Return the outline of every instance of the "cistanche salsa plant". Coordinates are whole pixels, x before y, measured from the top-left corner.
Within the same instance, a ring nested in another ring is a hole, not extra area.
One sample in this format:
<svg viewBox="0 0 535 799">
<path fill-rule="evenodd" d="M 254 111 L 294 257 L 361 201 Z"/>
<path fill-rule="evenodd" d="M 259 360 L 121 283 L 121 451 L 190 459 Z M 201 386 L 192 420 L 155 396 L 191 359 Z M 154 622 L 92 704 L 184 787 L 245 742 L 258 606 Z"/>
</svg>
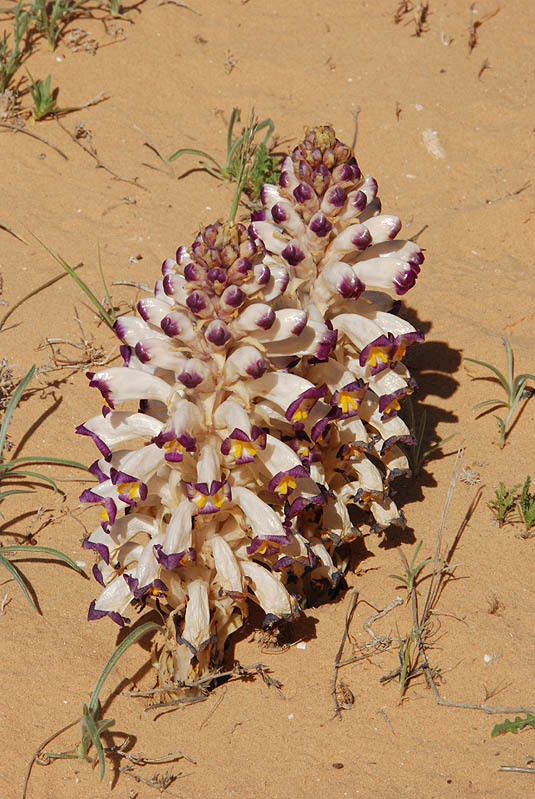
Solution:
<svg viewBox="0 0 535 799">
<path fill-rule="evenodd" d="M 90 374 L 90 385 L 102 391 L 104 409 L 77 429 L 92 437 L 102 456 L 90 467 L 100 482 L 82 494 L 81 500 L 102 505 L 102 522 L 83 544 L 99 555 L 92 572 L 103 590 L 89 608 L 90 620 L 106 616 L 123 626 L 144 606 L 157 607 L 165 620 L 166 638 L 158 651 L 160 683 L 192 683 L 222 662 L 225 640 L 244 623 L 250 598 L 263 608 L 267 627 L 296 618 L 316 582 L 338 582 L 335 548 L 356 538 L 366 524 L 377 532 L 405 520 L 389 492 L 392 479 L 408 473 L 408 463 L 398 444 L 412 442 L 411 432 L 398 415 L 401 401 L 415 386 L 402 360 L 407 347 L 423 336 L 398 315 L 399 300 L 414 284 L 424 257 L 417 243 L 396 240 L 401 225 L 398 217 L 382 213 L 375 179 L 362 176 L 351 148 L 339 141 L 330 127 L 308 129 L 303 142 L 283 162 L 279 185 L 263 185 L 263 210 L 254 213 L 249 224 L 216 222 L 201 230 L 190 247 L 179 246 L 175 259 L 166 258 L 153 294 L 138 301 L 139 316 L 123 316 L 114 324 L 125 363 Z"/>
</svg>

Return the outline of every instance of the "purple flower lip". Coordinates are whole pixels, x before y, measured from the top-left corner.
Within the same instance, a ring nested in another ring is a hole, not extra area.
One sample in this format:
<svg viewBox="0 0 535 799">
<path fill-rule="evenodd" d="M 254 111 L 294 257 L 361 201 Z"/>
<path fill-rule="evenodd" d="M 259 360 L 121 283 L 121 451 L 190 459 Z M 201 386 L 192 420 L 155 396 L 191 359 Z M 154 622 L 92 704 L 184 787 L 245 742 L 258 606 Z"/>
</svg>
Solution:
<svg viewBox="0 0 535 799">
<path fill-rule="evenodd" d="M 402 220 L 398 219 L 392 224 L 391 229 L 388 234 L 388 238 L 392 240 L 397 236 L 401 229 L 401 221 Z"/>
<path fill-rule="evenodd" d="M 186 482 L 186 493 L 188 498 L 192 504 L 196 505 L 200 514 L 210 514 L 219 511 L 225 501 L 229 501 L 232 497 L 230 485 L 227 481 L 212 480 L 210 486 L 206 483 L 190 483 Z"/>
<path fill-rule="evenodd" d="M 281 255 L 290 265 L 295 267 L 305 259 L 305 254 L 295 243 L 290 243 L 282 250 Z"/>
<path fill-rule="evenodd" d="M 285 414 L 286 419 L 297 426 L 303 426 L 302 421 L 307 418 L 309 412 L 319 399 L 325 396 L 328 387 L 324 384 L 318 388 L 314 386 L 301 393 L 288 407 Z"/>
<path fill-rule="evenodd" d="M 123 574 L 123 578 L 126 582 L 135 599 L 140 599 L 149 592 L 155 596 L 162 597 L 167 590 L 167 586 L 159 578 L 141 587 L 137 578 L 133 578 L 130 574 Z"/>
<path fill-rule="evenodd" d="M 254 211 L 251 215 L 251 222 L 260 221 L 267 221 L 267 214 L 265 210 L 261 209 L 260 210 Z M 251 236 L 255 234 L 250 225 L 248 232 Z"/>
<path fill-rule="evenodd" d="M 309 224 L 309 228 L 314 234 L 320 238 L 322 238 L 328 235 L 332 229 L 333 225 L 323 213 L 319 212 L 314 215 Z"/>
<path fill-rule="evenodd" d="M 170 337 L 178 336 L 180 332 L 180 326 L 175 318 L 171 315 L 167 315 L 161 320 L 160 325 L 164 333 Z"/>
<path fill-rule="evenodd" d="M 363 251 L 371 244 L 372 240 L 371 234 L 367 228 L 365 228 L 357 233 L 356 233 L 351 240 L 351 242 L 357 250 Z"/>
<path fill-rule="evenodd" d="M 95 563 L 92 568 L 92 573 L 94 578 L 101 586 L 105 587 L 104 579 L 103 578 L 102 573 L 97 564 Z"/>
<path fill-rule="evenodd" d="M 288 216 L 286 212 L 278 202 L 271 208 L 271 212 L 273 220 L 276 224 L 280 224 L 287 220 Z"/>
<path fill-rule="evenodd" d="M 162 283 L 163 289 L 167 296 L 173 296 L 175 288 L 178 282 L 176 273 L 170 272 L 164 276 Z"/>
<path fill-rule="evenodd" d="M 295 199 L 298 204 L 305 204 L 311 200 L 314 193 L 312 189 L 309 185 L 304 183 L 300 183 L 294 188 L 293 193 Z"/>
<path fill-rule="evenodd" d="M 267 330 L 271 328 L 275 321 L 276 317 L 274 310 L 270 307 L 256 322 L 257 326 L 265 330 Z"/>
<path fill-rule="evenodd" d="M 285 496 L 291 493 L 295 487 L 296 480 L 300 478 L 309 478 L 309 473 L 305 467 L 301 465 L 297 465 L 288 470 L 279 472 L 273 477 L 269 484 L 268 488 L 270 492 Z"/>
<path fill-rule="evenodd" d="M 269 361 L 264 358 L 260 357 L 250 362 L 245 371 L 248 375 L 254 379 L 260 378 L 266 372 L 269 367 Z"/>
<path fill-rule="evenodd" d="M 282 171 L 280 177 L 279 181 L 279 185 L 283 188 L 289 188 L 290 184 L 290 176 L 288 172 L 289 171 Z"/>
<path fill-rule="evenodd" d="M 347 194 L 341 186 L 336 185 L 327 191 L 326 197 L 328 202 L 333 206 L 339 208 L 343 207 L 345 203 L 347 198 Z"/>
<path fill-rule="evenodd" d="M 269 281 L 271 277 L 271 271 L 267 265 L 263 264 L 257 264 L 255 267 L 255 278 L 258 285 L 262 286 L 266 285 Z M 288 275 L 288 280 L 286 286 L 289 280 L 289 276 Z"/>
<path fill-rule="evenodd" d="M 123 358 L 123 365 L 127 368 L 129 364 L 131 359 L 132 352 L 132 348 L 127 345 L 120 345 L 119 349 L 120 353 Z"/>
<path fill-rule="evenodd" d="M 186 302 L 187 306 L 193 314 L 197 315 L 201 313 L 206 309 L 207 305 L 206 299 L 202 292 L 198 291 L 194 291 L 187 297 Z"/>
<path fill-rule="evenodd" d="M 151 355 L 150 350 L 143 341 L 139 341 L 135 346 L 135 353 L 137 357 L 142 363 L 146 363 L 150 361 L 152 356 Z"/>
<path fill-rule="evenodd" d="M 180 566 L 183 566 L 190 562 L 195 562 L 197 555 L 196 550 L 192 547 L 177 553 L 173 553 L 167 554 L 163 552 L 162 544 L 156 544 L 153 548 L 156 558 L 161 565 L 168 571 L 172 571 Z"/>
<path fill-rule="evenodd" d="M 212 320 L 209 324 L 205 332 L 205 338 L 208 342 L 217 347 L 224 347 L 231 337 L 231 334 L 226 324 L 219 320 Z"/>
<path fill-rule="evenodd" d="M 75 428 L 75 433 L 82 435 L 90 436 L 97 447 L 105 458 L 107 458 L 111 455 L 111 451 L 107 445 L 92 431 L 82 424 Z"/>
<path fill-rule="evenodd" d="M 365 288 L 364 284 L 360 280 L 356 275 L 351 276 L 345 276 L 340 282 L 337 287 L 337 291 L 343 298 L 347 299 L 352 298 L 357 299 Z"/>
<path fill-rule="evenodd" d="M 229 269 L 229 278 L 235 279 L 237 276 L 242 277 L 246 277 L 250 272 L 253 267 L 252 262 L 249 257 L 243 256 L 234 261 Z"/>
<path fill-rule="evenodd" d="M 268 536 L 261 537 L 255 536 L 246 550 L 249 555 L 253 554 L 269 556 L 279 553 L 281 546 L 285 546 L 290 544 L 292 539 L 288 536 L 267 535 Z"/>
<path fill-rule="evenodd" d="M 104 561 L 108 566 L 110 561 L 109 548 L 105 544 L 101 543 L 92 543 L 89 537 L 84 539 L 82 543 L 82 547 L 86 549 L 92 549 L 96 551 Z"/>
<path fill-rule="evenodd" d="M 305 328 L 307 324 L 308 320 L 308 313 L 304 312 L 301 312 L 299 321 L 297 322 L 291 330 L 291 333 L 294 335 L 299 336 Z"/>
<path fill-rule="evenodd" d="M 192 262 L 189 262 L 184 268 L 184 275 L 185 279 L 189 282 L 194 282 L 200 280 L 200 270 L 198 266 Z"/>
<path fill-rule="evenodd" d="M 165 258 L 162 264 L 161 271 L 164 276 L 169 273 L 173 272 L 176 266 L 176 262 L 169 258 Z M 178 262 L 178 257 L 180 250 L 177 250 L 177 260 Z"/>
<path fill-rule="evenodd" d="M 99 619 L 105 616 L 109 616 L 115 623 L 122 627 L 125 626 L 125 623 L 129 623 L 129 620 L 121 616 L 118 612 L 114 611 L 102 611 L 95 608 L 96 600 L 93 600 L 90 605 L 88 612 L 88 621 Z"/>
<path fill-rule="evenodd" d="M 144 321 L 148 321 L 149 317 L 149 314 L 146 300 L 149 298 L 141 298 L 137 304 L 137 309 L 140 315 L 144 320 Z"/>
<path fill-rule="evenodd" d="M 360 190 L 358 190 L 352 200 L 352 204 L 356 211 L 361 212 L 366 208 L 367 202 L 367 197 L 365 193 Z"/>
<path fill-rule="evenodd" d="M 406 293 L 415 285 L 418 275 L 421 270 L 419 265 L 413 265 L 409 263 L 404 271 L 399 272 L 393 282 L 395 292 L 399 295 L 402 295 Z"/>
<path fill-rule="evenodd" d="M 188 371 L 184 370 L 177 375 L 178 380 L 187 388 L 192 389 L 199 385 L 203 379 L 199 373 L 194 370 Z"/>
<path fill-rule="evenodd" d="M 246 295 L 240 287 L 233 285 L 235 286 L 230 286 L 225 290 L 221 296 L 221 301 L 225 304 L 229 306 L 234 308 L 238 308 L 244 303 L 246 299 Z"/>
<path fill-rule="evenodd" d="M 214 284 L 217 282 L 223 284 L 226 282 L 226 272 L 220 267 L 212 267 L 207 273 L 207 277 L 210 283 Z"/>
</svg>

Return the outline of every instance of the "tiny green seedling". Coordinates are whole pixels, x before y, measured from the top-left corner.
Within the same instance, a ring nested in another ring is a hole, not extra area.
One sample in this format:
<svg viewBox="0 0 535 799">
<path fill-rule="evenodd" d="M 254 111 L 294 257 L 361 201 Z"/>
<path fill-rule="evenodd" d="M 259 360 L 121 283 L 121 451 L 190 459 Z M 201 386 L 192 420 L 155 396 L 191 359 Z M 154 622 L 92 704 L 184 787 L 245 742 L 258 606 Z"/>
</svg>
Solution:
<svg viewBox="0 0 535 799">
<path fill-rule="evenodd" d="M 535 525 L 535 495 L 530 493 L 531 477 L 528 475 L 525 480 L 517 505 L 517 509 L 525 526 L 525 537 L 529 537 L 531 528 Z"/>
<path fill-rule="evenodd" d="M 274 122 L 268 118 L 260 122 L 251 115 L 240 136 L 235 139 L 233 131 L 235 124 L 240 118 L 240 109 L 235 107 L 232 112 L 227 131 L 227 151 L 225 161 L 222 165 L 212 156 L 206 152 L 195 148 L 180 148 L 167 159 L 170 163 L 185 154 L 197 155 L 207 160 L 200 161 L 200 167 L 219 180 L 228 182 L 233 180 L 241 184 L 243 192 L 249 196 L 252 201 L 258 200 L 263 183 L 277 182 L 280 175 L 279 160 L 272 152 L 273 144 L 269 142 L 274 130 Z M 254 145 L 255 138 L 262 130 L 266 131 L 263 141 Z"/>
<path fill-rule="evenodd" d="M 535 715 L 529 713 L 523 718 L 518 716 L 512 721 L 508 719 L 502 723 L 495 725 L 491 732 L 491 737 L 496 737 L 503 734 L 511 733 L 515 734 L 528 727 L 535 728 Z"/>
<path fill-rule="evenodd" d="M 528 373 L 524 373 L 514 376 L 514 355 L 509 341 L 506 337 L 502 336 L 506 354 L 507 377 L 493 365 L 483 361 L 468 357 L 464 358 L 488 369 L 496 376 L 482 378 L 501 383 L 506 395 L 506 399 L 488 399 L 474 405 L 472 409 L 474 411 L 484 408 L 489 409 L 483 413 L 502 407 L 507 409 L 505 420 L 494 414 L 500 432 L 500 449 L 505 446 L 506 440 L 512 426 L 513 418 L 518 407 L 527 384 L 528 380 L 535 380 L 535 375 Z"/>
<path fill-rule="evenodd" d="M 495 491 L 495 498 L 488 503 L 494 514 L 500 528 L 506 523 L 508 517 L 515 507 L 516 493 L 520 485 L 515 485 L 510 489 L 506 489 L 505 484 L 501 481 L 498 487 Z"/>
<path fill-rule="evenodd" d="M 444 445 L 458 434 L 454 433 L 441 440 L 432 443 L 424 450 L 424 444 L 427 422 L 427 409 L 424 407 L 417 423 L 414 405 L 411 395 L 406 398 L 407 423 L 411 431 L 416 438 L 416 442 L 414 446 L 401 446 L 407 458 L 413 477 L 418 476 L 426 462 L 438 456 L 441 449 Z"/>
<path fill-rule="evenodd" d="M 51 51 L 55 49 L 65 26 L 72 18 L 75 12 L 86 0 L 78 0 L 78 2 L 71 2 L 71 0 L 33 0 L 32 4 L 29 8 L 29 12 L 39 33 L 46 37 Z"/>
<path fill-rule="evenodd" d="M 25 51 L 25 46 L 21 46 L 23 40 L 26 36 L 31 17 L 23 5 L 22 0 L 11 10 L 14 17 L 13 42 L 13 47 L 9 46 L 10 32 L 4 31 L 0 40 L 0 94 L 4 93 L 8 87 L 14 75 L 22 63 L 26 56 Z"/>
<path fill-rule="evenodd" d="M 409 594 L 414 590 L 416 580 L 422 570 L 428 563 L 432 562 L 433 558 L 426 558 L 417 564 L 416 561 L 423 542 L 422 540 L 417 545 L 410 563 L 409 564 L 403 552 L 399 551 L 405 567 L 405 575 L 392 574 L 388 576 L 398 580 L 401 582 L 407 587 Z"/>
<path fill-rule="evenodd" d="M 51 77 L 49 74 L 43 82 L 41 79 L 35 80 L 29 71 L 30 70 L 26 70 L 31 82 L 30 91 L 33 101 L 32 116 L 37 121 L 41 120 L 48 116 L 52 115 L 60 110 L 57 105 L 57 99 L 58 89 L 51 90 Z"/>
</svg>

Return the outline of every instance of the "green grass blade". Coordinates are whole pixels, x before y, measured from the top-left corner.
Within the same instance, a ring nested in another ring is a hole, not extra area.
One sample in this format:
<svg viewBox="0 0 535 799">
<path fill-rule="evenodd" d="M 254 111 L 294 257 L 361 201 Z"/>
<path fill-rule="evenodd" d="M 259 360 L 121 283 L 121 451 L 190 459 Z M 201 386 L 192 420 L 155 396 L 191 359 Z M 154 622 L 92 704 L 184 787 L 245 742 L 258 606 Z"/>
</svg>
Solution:
<svg viewBox="0 0 535 799">
<path fill-rule="evenodd" d="M 117 662 L 124 653 L 128 647 L 134 643 L 148 632 L 152 630 L 162 630 L 162 626 L 154 622 L 147 622 L 134 630 L 128 635 L 116 649 L 108 661 L 99 678 L 90 699 L 89 710 L 91 714 L 95 713 L 98 706 L 99 694 L 106 679 Z"/>
<path fill-rule="evenodd" d="M 10 489 L 12 490 L 5 491 L 0 493 L 0 501 L 3 500 L 6 496 L 14 494 L 20 494 L 35 493 L 35 489 Z"/>
<path fill-rule="evenodd" d="M 204 151 L 193 148 L 181 148 L 171 155 L 167 160 L 171 162 L 177 159 L 184 154 L 191 154 L 200 156 L 204 157 L 208 159 L 216 166 L 219 171 L 221 171 L 220 165 L 218 163 L 213 157 Z"/>
<path fill-rule="evenodd" d="M 29 471 L 26 470 L 22 471 L 18 470 L 12 472 L 8 470 L 6 472 L 5 469 L 2 475 L 2 479 L 16 477 L 32 477 L 39 482 L 43 481 L 49 483 L 56 493 L 58 489 L 55 482 L 52 478 L 43 475 L 37 472 Z"/>
<path fill-rule="evenodd" d="M 83 710 L 83 722 L 85 725 L 93 743 L 97 751 L 100 765 L 100 780 L 103 780 L 105 773 L 105 755 L 99 732 L 96 725 L 93 717 L 84 703 Z"/>
<path fill-rule="evenodd" d="M 514 357 L 510 343 L 506 336 L 502 336 L 502 340 L 505 348 L 506 354 L 506 359 L 508 379 L 508 384 L 510 388 L 513 386 L 514 374 Z"/>
<path fill-rule="evenodd" d="M 516 384 L 523 380 L 527 381 L 531 380 L 535 381 L 535 375 L 528 373 L 524 373 L 517 375 L 514 381 L 514 385 L 518 385 Z"/>
<path fill-rule="evenodd" d="M 54 548 L 38 545 L 10 545 L 1 547 L 1 552 L 15 551 L 33 554 L 36 552 L 42 552 L 51 555 L 55 558 L 65 563 L 80 574 L 83 573 L 82 569 L 66 554 Z"/>
<path fill-rule="evenodd" d="M 100 242 L 97 242 L 98 260 L 99 270 L 101 278 L 110 310 L 110 314 L 114 324 L 115 324 L 117 318 L 115 313 L 113 309 L 113 304 L 111 296 L 107 285 L 102 266 L 102 260 L 101 253 Z"/>
<path fill-rule="evenodd" d="M 235 122 L 239 119 L 240 113 L 240 107 L 234 107 L 231 115 L 227 131 L 227 164 L 228 162 L 228 157 L 232 147 L 232 142 L 233 130 Z"/>
<path fill-rule="evenodd" d="M 18 569 L 6 558 L 0 553 L 0 564 L 4 565 L 7 570 L 18 583 L 32 607 L 39 613 L 39 610 L 36 605 Z"/>
<path fill-rule="evenodd" d="M 503 400 L 497 399 L 489 399 L 476 404 L 472 408 L 472 412 L 480 408 L 490 405 L 494 405 L 499 407 L 504 406 L 508 407 L 508 403 Z"/>
<path fill-rule="evenodd" d="M 8 405 L 5 411 L 4 416 L 0 430 L 0 457 L 3 450 L 8 427 L 11 417 L 26 387 L 31 380 L 35 373 L 36 367 L 33 365 L 19 384 L 14 392 Z"/>
<path fill-rule="evenodd" d="M 34 234 L 30 233 L 41 245 L 62 267 L 73 279 L 86 295 L 97 310 L 100 315 L 113 331 L 114 322 L 112 318 L 86 283 L 81 279 L 73 268 L 60 256 L 55 253 Z"/>
<path fill-rule="evenodd" d="M 483 366 L 487 368 L 495 374 L 504 388 L 509 397 L 509 385 L 506 379 L 502 373 L 498 369 L 492 365 L 486 362 L 476 359 L 465 356 L 464 359 L 475 363 Z"/>
<path fill-rule="evenodd" d="M 54 457 L 44 456 L 21 456 L 0 464 L 0 473 L 2 468 L 25 462 L 28 463 L 42 463 L 68 466 L 80 469 L 88 472 L 88 467 L 84 464 L 80 462 L 72 460 Z"/>
</svg>

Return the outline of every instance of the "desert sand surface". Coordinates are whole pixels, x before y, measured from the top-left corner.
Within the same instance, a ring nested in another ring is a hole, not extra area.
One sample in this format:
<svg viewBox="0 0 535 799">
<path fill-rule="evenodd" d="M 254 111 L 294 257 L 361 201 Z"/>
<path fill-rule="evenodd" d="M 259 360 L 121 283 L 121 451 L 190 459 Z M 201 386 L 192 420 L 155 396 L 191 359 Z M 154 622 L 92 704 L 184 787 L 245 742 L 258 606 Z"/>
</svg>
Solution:
<svg viewBox="0 0 535 799">
<path fill-rule="evenodd" d="M 88 388 L 82 359 L 116 357 L 119 345 L 70 277 L 32 294 L 62 270 L 33 234 L 74 267 L 99 296 L 103 296 L 98 253 L 115 302 L 123 313 L 143 292 L 112 281 L 155 282 L 163 259 L 192 241 L 200 227 L 227 215 L 233 188 L 194 168 L 197 159 L 185 156 L 168 171 L 146 143 L 148 136 L 166 156 L 180 147 L 196 147 L 223 157 L 228 116 L 234 106 L 273 119 L 282 149 L 290 151 L 309 125 L 332 124 L 341 140 L 352 142 L 355 109 L 360 106 L 356 155 L 363 171 L 376 177 L 384 210 L 401 216 L 403 238 L 417 237 L 427 259 L 401 313 L 425 333 L 426 341 L 412 348 L 405 359 L 419 386 L 416 409 L 427 408 L 427 442 L 456 434 L 415 478 L 399 482 L 397 500 L 409 525 L 355 542 L 345 590 L 330 602 L 307 610 L 285 647 L 272 648 L 256 634 L 253 622 L 235 637 L 229 655 L 246 665 L 262 662 L 282 685 L 282 696 L 258 678 L 220 685 L 206 701 L 165 713 L 144 710 L 148 701 L 123 693 L 155 686 L 149 662 L 150 636 L 124 654 L 103 689 L 104 715 L 115 719 L 113 744 L 132 736 L 131 749 L 153 759 L 179 749 L 192 760 L 142 766 L 110 756 L 104 781 L 83 759 L 33 764 L 27 799 L 148 799 L 159 794 L 154 774 L 177 776 L 162 796 L 252 799 L 294 797 L 373 798 L 522 797 L 534 791 L 533 774 L 498 771 L 501 766 L 525 767 L 534 751 L 533 730 L 491 738 L 492 726 L 514 716 L 438 705 L 421 672 L 411 679 L 401 700 L 399 680 L 379 681 L 399 666 L 399 643 L 411 630 L 411 608 L 401 583 L 390 575 L 402 572 L 400 548 L 410 561 L 420 541 L 419 558 L 431 558 L 458 448 L 464 446 L 464 457 L 443 531 L 445 549 L 459 536 L 452 561 L 455 569 L 434 607 L 428 657 L 443 699 L 515 709 L 535 707 L 533 539 L 521 537 L 524 527 L 516 514 L 500 529 L 488 504 L 501 480 L 510 488 L 533 474 L 535 400 L 528 399 L 502 450 L 492 413 L 477 419 L 472 406 L 500 392 L 465 355 L 505 367 L 502 334 L 511 340 L 517 372 L 533 372 L 534 275 L 533 106 L 535 6 L 531 0 L 477 0 L 471 16 L 476 40 L 471 50 L 469 0 L 429 0 L 427 17 L 419 27 L 420 2 L 395 21 L 399 0 L 306 1 L 191 0 L 191 4 L 124 3 L 124 18 L 112 19 L 100 9 L 69 24 L 54 53 L 39 39 L 26 63 L 34 78 L 50 75 L 61 107 L 80 105 L 104 91 L 106 100 L 60 117 L 33 123 L 26 114 L 2 117 L 0 223 L 0 257 L 3 316 L 0 353 L 19 381 L 34 363 L 38 371 L 8 427 L 12 455 L 55 455 L 90 463 L 96 456 L 91 440 L 74 435 L 74 427 L 98 411 L 100 397 Z M 6 570 L 0 570 L 1 797 L 19 799 L 31 757 L 45 739 L 79 716 L 104 665 L 124 634 L 109 620 L 87 623 L 87 610 L 98 586 L 67 568 L 35 557 L 19 565 L 34 590 L 42 615 L 37 614 Z M 79 471 L 40 465 L 33 469 L 62 480 L 59 493 L 38 485 L 35 493 L 7 496 L 2 503 L 0 544 L 30 543 L 58 548 L 91 570 L 93 556 L 79 543 L 98 517 L 95 509 L 82 512 L 77 498 L 87 482 Z M 332 673 L 355 589 L 359 596 L 342 659 L 367 651 L 372 655 L 337 669 L 346 699 L 340 718 L 333 717 Z M 364 624 L 399 597 L 404 601 L 373 623 L 374 634 L 391 638 L 390 647 L 361 650 L 373 640 Z M 45 748 L 64 752 L 77 745 L 80 731 L 74 726 Z M 63 339 L 60 356 L 83 365 L 54 369 L 48 339 Z M 81 27 L 98 45 L 76 49 L 67 34 Z M 72 138 L 82 122 L 99 160 L 83 150 L 89 139 Z M 5 128 L 18 120 L 44 141 Z M 19 108 L 29 107 L 30 96 L 21 94 Z M 417 591 L 425 599 L 426 580 Z"/>
</svg>

